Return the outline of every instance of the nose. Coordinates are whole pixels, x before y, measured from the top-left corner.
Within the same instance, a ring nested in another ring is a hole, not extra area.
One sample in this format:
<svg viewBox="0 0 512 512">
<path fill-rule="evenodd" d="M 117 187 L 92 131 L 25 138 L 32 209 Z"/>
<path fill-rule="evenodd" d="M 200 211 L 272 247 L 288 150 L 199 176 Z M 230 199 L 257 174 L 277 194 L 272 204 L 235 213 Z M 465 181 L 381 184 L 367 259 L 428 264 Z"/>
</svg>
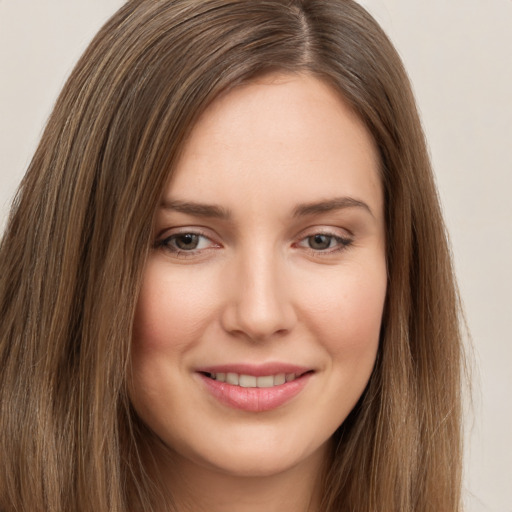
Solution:
<svg viewBox="0 0 512 512">
<path fill-rule="evenodd" d="M 289 333 L 295 326 L 297 318 L 291 295 L 290 284 L 287 280 L 287 273 L 282 261 L 269 251 L 260 250 L 256 253 L 239 257 L 230 268 L 229 272 L 230 276 L 225 285 L 230 288 L 226 295 L 229 299 L 225 305 L 221 320 L 224 330 L 234 335 L 256 341 L 260 341 Z"/>
</svg>

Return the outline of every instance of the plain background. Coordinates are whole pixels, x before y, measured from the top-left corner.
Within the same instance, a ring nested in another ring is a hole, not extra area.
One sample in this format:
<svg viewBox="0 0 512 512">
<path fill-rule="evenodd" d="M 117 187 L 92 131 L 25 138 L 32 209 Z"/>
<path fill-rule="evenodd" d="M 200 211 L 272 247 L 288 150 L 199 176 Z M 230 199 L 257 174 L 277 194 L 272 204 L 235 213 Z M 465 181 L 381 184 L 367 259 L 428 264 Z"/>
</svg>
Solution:
<svg viewBox="0 0 512 512">
<path fill-rule="evenodd" d="M 456 267 L 474 346 L 474 397 L 473 412 L 468 414 L 465 487 L 466 512 L 512 512 L 512 273 L 512 0 L 360 0 L 383 26 L 401 54 L 412 80 L 428 139 L 442 202 L 451 236 Z M 122 0 L 0 0 L 0 230 L 4 227 L 11 199 L 32 155 L 57 95 L 77 59 L 100 26 L 122 4 Z"/>
</svg>

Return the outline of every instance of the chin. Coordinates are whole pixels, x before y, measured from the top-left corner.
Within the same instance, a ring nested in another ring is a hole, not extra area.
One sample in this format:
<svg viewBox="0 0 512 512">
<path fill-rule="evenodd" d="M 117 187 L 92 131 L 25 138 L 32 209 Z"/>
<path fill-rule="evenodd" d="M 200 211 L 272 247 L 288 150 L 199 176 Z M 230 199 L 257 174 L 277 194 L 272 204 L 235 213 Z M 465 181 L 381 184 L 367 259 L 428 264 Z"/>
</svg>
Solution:
<svg viewBox="0 0 512 512">
<path fill-rule="evenodd" d="M 188 452 L 176 453 L 177 458 L 187 459 L 208 471 L 212 471 L 227 476 L 244 478 L 262 478 L 274 476 L 297 468 L 309 466 L 316 461 L 319 465 L 325 460 L 330 447 L 330 439 L 318 447 L 311 447 L 307 448 L 307 444 L 290 443 L 287 447 L 285 442 L 275 442 L 275 440 L 261 440 L 257 443 L 255 438 L 251 444 L 246 442 L 238 445 L 234 444 L 228 449 L 218 445 L 212 447 L 208 450 L 203 450 L 199 453 L 192 453 Z"/>
</svg>

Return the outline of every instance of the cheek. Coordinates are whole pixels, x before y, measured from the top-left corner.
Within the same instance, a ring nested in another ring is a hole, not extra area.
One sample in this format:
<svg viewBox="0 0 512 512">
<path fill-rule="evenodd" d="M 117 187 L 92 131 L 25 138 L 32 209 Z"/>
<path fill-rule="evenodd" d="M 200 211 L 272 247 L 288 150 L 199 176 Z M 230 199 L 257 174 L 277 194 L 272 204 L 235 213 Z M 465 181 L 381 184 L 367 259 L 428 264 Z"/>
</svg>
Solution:
<svg viewBox="0 0 512 512">
<path fill-rule="evenodd" d="M 188 347 L 197 340 L 203 326 L 203 321 L 211 306 L 208 296 L 203 287 L 199 286 L 177 273 L 171 273 L 159 262 L 149 262 L 147 266 L 144 280 L 139 297 L 134 320 L 134 337 L 133 344 L 135 352 L 170 352 L 179 351 Z"/>
<path fill-rule="evenodd" d="M 315 326 L 323 345 L 331 355 L 344 361 L 357 364 L 358 359 L 374 359 L 378 346 L 387 285 L 385 265 L 381 263 L 368 268 L 355 268 L 340 273 L 329 280 L 328 286 L 317 289 L 317 293 L 309 296 L 309 306 L 304 308 L 304 313 Z"/>
<path fill-rule="evenodd" d="M 170 411 L 175 409 L 176 391 L 189 373 L 190 354 L 199 343 L 216 310 L 216 300 L 215 285 L 209 277 L 202 272 L 170 272 L 167 264 L 159 257 L 148 260 L 134 318 L 129 391 L 133 403 L 142 418 L 155 425 L 159 423 L 162 407 Z M 213 283 L 209 287 L 203 283 Z"/>
<path fill-rule="evenodd" d="M 196 301 L 193 293 L 182 294 L 182 283 L 168 277 L 165 267 L 150 260 L 147 265 L 143 282 L 138 301 L 134 320 L 131 363 L 130 395 L 137 410 L 145 418 L 151 417 L 154 406 L 162 401 L 171 400 L 171 395 L 163 399 L 162 389 L 171 389 L 179 381 L 182 370 L 183 354 L 196 342 L 198 329 Z"/>
</svg>

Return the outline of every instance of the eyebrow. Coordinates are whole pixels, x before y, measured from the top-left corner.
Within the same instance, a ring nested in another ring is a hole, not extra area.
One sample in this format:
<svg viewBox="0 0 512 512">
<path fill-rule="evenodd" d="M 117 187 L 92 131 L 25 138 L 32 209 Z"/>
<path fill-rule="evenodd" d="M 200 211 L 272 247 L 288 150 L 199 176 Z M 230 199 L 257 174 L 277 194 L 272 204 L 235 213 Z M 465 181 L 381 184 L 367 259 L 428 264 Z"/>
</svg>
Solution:
<svg viewBox="0 0 512 512">
<path fill-rule="evenodd" d="M 299 205 L 294 209 L 293 216 L 295 217 L 299 217 L 329 212 L 335 210 L 340 210 L 348 208 L 361 208 L 369 212 L 374 217 L 373 213 L 367 203 L 357 199 L 349 197 L 340 197 L 323 201 L 310 203 Z"/>
<path fill-rule="evenodd" d="M 163 209 L 175 211 L 193 216 L 222 219 L 225 220 L 231 218 L 231 213 L 227 210 L 219 206 L 215 205 L 184 201 L 172 200 L 164 200 L 159 207 Z"/>
<path fill-rule="evenodd" d="M 301 204 L 295 207 L 293 211 L 293 217 L 300 217 L 329 212 L 335 210 L 340 210 L 350 208 L 361 208 L 367 211 L 373 216 L 373 214 L 367 203 L 350 197 L 340 197 L 327 200 L 316 202 Z M 175 200 L 165 200 L 161 203 L 160 208 L 167 210 L 175 211 L 193 216 L 229 220 L 232 216 L 230 211 L 217 205 Z"/>
</svg>

